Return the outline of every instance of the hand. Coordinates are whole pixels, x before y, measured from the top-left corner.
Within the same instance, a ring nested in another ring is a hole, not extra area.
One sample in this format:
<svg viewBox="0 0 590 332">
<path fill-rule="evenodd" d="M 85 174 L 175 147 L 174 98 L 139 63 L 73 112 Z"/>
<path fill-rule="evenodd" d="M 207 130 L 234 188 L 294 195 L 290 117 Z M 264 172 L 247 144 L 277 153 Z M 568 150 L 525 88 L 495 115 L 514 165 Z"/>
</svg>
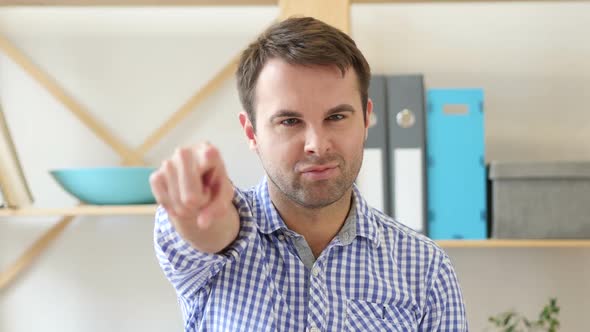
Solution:
<svg viewBox="0 0 590 332">
<path fill-rule="evenodd" d="M 225 238 L 228 236 L 220 235 L 214 223 L 227 219 L 228 213 L 232 212 L 230 220 L 237 224 L 237 214 L 232 204 L 233 192 L 233 187 L 227 175 L 224 164 L 217 148 L 207 143 L 203 143 L 192 147 L 178 148 L 170 159 L 164 161 L 159 169 L 150 176 L 152 191 L 158 203 L 165 208 L 175 228 L 186 240 L 192 240 L 194 246 L 201 247 L 198 242 L 207 235 Z M 213 238 L 209 238 L 204 242 L 211 242 Z"/>
</svg>

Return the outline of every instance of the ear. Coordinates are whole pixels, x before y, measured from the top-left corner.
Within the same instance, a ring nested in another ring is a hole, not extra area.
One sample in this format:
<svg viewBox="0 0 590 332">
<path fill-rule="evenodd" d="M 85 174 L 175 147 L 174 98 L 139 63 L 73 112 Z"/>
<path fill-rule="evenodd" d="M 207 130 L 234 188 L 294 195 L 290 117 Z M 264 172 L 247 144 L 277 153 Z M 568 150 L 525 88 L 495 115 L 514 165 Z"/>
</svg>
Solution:
<svg viewBox="0 0 590 332">
<path fill-rule="evenodd" d="M 239 115 L 239 120 L 248 141 L 250 149 L 254 151 L 256 151 L 257 147 L 256 135 L 255 134 L 253 126 L 246 112 L 240 112 Z"/>
<path fill-rule="evenodd" d="M 369 98 L 368 98 L 366 110 L 365 132 L 365 140 L 366 140 L 368 136 L 368 132 L 369 128 L 371 125 L 372 114 L 373 108 L 373 103 L 371 99 Z"/>
</svg>

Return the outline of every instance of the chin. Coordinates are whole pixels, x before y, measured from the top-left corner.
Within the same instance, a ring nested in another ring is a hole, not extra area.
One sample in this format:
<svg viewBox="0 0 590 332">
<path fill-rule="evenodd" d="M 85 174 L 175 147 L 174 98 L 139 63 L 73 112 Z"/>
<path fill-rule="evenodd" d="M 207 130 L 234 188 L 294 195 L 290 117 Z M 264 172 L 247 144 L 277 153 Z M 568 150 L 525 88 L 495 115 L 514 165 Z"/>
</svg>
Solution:
<svg viewBox="0 0 590 332">
<path fill-rule="evenodd" d="M 344 196 L 345 192 L 339 193 L 329 192 L 331 193 L 301 193 L 297 198 L 297 202 L 302 206 L 308 208 L 317 209 L 326 207 L 335 203 L 341 199 Z"/>
</svg>

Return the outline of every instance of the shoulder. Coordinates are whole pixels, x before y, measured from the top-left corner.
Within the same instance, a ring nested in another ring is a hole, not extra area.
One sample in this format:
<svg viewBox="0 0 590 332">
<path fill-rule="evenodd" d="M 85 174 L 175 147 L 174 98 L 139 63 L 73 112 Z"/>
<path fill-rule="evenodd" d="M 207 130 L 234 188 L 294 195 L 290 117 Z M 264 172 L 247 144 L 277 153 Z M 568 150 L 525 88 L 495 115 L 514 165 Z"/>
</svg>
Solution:
<svg viewBox="0 0 590 332">
<path fill-rule="evenodd" d="M 405 244 L 411 244 L 421 246 L 433 251 L 441 253 L 445 253 L 436 242 L 425 235 L 407 226 L 395 219 L 374 208 L 370 208 L 371 212 L 381 231 L 385 237 L 390 237 Z"/>
<path fill-rule="evenodd" d="M 264 209 L 264 203 L 262 198 L 260 195 L 258 187 L 254 187 L 243 189 L 234 186 L 234 191 L 233 204 L 237 210 L 243 228 L 252 232 L 259 229 L 265 214 Z"/>
<path fill-rule="evenodd" d="M 241 214 L 246 211 L 250 212 L 255 209 L 256 206 L 260 204 L 257 197 L 256 188 L 252 187 L 247 189 L 242 189 L 234 185 L 234 192 L 233 203 Z"/>
<path fill-rule="evenodd" d="M 379 230 L 381 245 L 385 246 L 386 250 L 392 254 L 394 259 L 406 262 L 412 262 L 423 266 L 432 272 L 437 273 L 441 269 L 443 264 L 449 264 L 449 259 L 447 253 L 433 240 L 423 234 L 418 232 L 376 209 L 370 208 L 371 212 Z"/>
</svg>

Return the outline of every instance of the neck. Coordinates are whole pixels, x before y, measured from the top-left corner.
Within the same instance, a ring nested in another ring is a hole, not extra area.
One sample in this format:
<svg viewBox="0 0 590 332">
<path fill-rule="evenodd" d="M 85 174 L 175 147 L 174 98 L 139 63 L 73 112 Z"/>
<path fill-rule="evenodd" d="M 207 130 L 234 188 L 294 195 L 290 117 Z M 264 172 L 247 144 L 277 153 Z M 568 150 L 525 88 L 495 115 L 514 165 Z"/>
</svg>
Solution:
<svg viewBox="0 0 590 332">
<path fill-rule="evenodd" d="M 316 259 L 339 231 L 344 223 L 351 206 L 352 187 L 337 201 L 327 206 L 320 208 L 307 208 L 298 204 L 287 197 L 269 181 L 269 193 L 272 201 L 279 214 L 289 229 L 303 236 L 309 245 Z"/>
</svg>

